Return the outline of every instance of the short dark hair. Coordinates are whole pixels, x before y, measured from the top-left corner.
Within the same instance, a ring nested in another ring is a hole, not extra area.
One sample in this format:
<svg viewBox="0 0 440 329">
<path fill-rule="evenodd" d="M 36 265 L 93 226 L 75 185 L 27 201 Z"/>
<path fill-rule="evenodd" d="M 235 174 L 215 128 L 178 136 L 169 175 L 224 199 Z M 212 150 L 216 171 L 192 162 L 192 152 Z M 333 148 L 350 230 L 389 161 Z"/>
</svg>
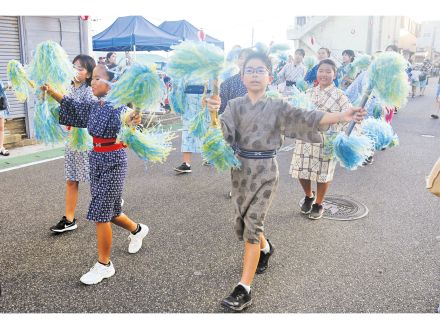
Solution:
<svg viewBox="0 0 440 329">
<path fill-rule="evenodd" d="M 244 48 L 242 49 L 241 49 L 239 53 L 238 58 L 242 56 L 242 55 L 246 55 L 244 56 L 246 57 L 254 51 L 250 48 Z"/>
<path fill-rule="evenodd" d="M 385 48 L 387 49 L 385 50 L 390 49 L 395 52 L 399 52 L 399 48 L 395 45 L 389 45 Z"/>
<path fill-rule="evenodd" d="M 117 54 L 114 52 L 108 52 L 106 55 L 106 60 L 108 61 L 113 54 Z"/>
<path fill-rule="evenodd" d="M 321 60 L 318 65 L 317 69 L 319 69 L 320 66 L 324 64 L 327 64 L 331 66 L 335 74 L 336 72 L 336 65 L 334 61 L 330 59 L 323 59 L 325 60 Z"/>
<path fill-rule="evenodd" d="M 352 63 L 355 57 L 355 54 L 353 50 L 349 49 L 347 49 L 343 51 L 342 54 L 343 55 L 348 55 L 351 59 L 351 61 Z"/>
<path fill-rule="evenodd" d="M 331 53 L 329 49 L 324 47 L 320 47 L 322 48 L 319 48 L 319 50 L 323 49 L 324 50 L 327 52 L 328 57 L 330 57 Z"/>
<path fill-rule="evenodd" d="M 111 82 L 112 82 L 115 76 L 115 73 L 110 70 L 109 70 L 107 66 L 103 64 L 99 64 L 95 67 L 103 68 L 105 70 L 108 77 L 108 81 Z"/>
<path fill-rule="evenodd" d="M 253 52 L 248 55 L 244 63 L 243 67 L 246 67 L 247 63 L 251 60 L 253 59 L 257 59 L 262 61 L 266 67 L 269 73 L 269 75 L 272 75 L 272 63 L 270 58 L 267 54 L 260 52 L 253 51 Z"/>
<path fill-rule="evenodd" d="M 72 63 L 74 63 L 78 60 L 79 60 L 81 64 L 87 71 L 90 75 L 90 77 L 86 78 L 86 83 L 88 86 L 92 86 L 91 85 L 93 70 L 96 66 L 96 62 L 95 61 L 91 56 L 83 54 L 79 54 L 73 59 Z"/>
<path fill-rule="evenodd" d="M 295 54 L 298 53 L 302 55 L 302 57 L 305 57 L 305 53 L 304 49 L 298 48 L 300 49 L 296 49 L 295 52 Z"/>
</svg>

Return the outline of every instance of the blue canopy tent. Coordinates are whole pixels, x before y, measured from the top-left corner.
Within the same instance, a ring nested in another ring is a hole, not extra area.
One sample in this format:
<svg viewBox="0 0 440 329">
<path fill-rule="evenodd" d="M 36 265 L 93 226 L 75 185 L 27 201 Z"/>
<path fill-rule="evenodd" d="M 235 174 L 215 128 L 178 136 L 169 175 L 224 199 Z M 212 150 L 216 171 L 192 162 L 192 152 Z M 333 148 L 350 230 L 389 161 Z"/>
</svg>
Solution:
<svg viewBox="0 0 440 329">
<path fill-rule="evenodd" d="M 181 39 L 160 29 L 141 16 L 127 16 L 117 18 L 113 24 L 103 31 L 92 38 L 94 51 L 167 51 L 171 50 L 171 46 L 180 43 Z"/>
<path fill-rule="evenodd" d="M 159 28 L 168 33 L 178 37 L 182 40 L 199 40 L 198 35 L 199 30 L 194 26 L 185 20 L 178 21 L 165 21 L 159 25 Z M 214 45 L 224 50 L 224 42 L 214 38 L 208 35 L 206 35 L 205 41 Z"/>
</svg>

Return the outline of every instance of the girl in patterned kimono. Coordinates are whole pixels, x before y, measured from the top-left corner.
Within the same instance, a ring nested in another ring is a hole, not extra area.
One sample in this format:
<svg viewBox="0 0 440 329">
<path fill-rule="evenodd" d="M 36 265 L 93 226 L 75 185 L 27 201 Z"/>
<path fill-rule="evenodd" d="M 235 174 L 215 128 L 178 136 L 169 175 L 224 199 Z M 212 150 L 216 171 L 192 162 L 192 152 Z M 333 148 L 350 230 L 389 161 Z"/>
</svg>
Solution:
<svg viewBox="0 0 440 329">
<path fill-rule="evenodd" d="M 324 146 L 322 142 L 311 142 L 298 138 L 295 142 L 295 147 L 290 170 L 292 177 L 298 179 L 306 195 L 300 211 L 304 214 L 309 214 L 309 219 L 318 219 L 322 217 L 323 213 L 323 200 L 333 178 L 336 164 L 336 160 L 326 158 L 324 151 Z M 336 87 L 333 82 L 336 72 L 336 68 L 335 63 L 331 60 L 327 59 L 320 62 L 317 73 L 317 77 L 319 85 L 306 91 L 312 101 L 317 107 L 318 112 L 339 114 L 350 109 L 351 104 L 344 92 Z M 345 124 L 340 122 L 332 125 L 330 129 L 332 133 L 338 133 L 344 128 Z M 312 181 L 317 182 L 317 195 L 312 190 Z"/>
<path fill-rule="evenodd" d="M 116 143 L 117 135 L 121 127 L 121 114 L 130 110 L 125 106 L 115 108 L 112 104 L 103 99 L 110 89 L 110 83 L 115 75 L 103 65 L 97 65 L 93 71 L 91 84 L 93 93 L 99 99 L 95 100 L 90 99 L 78 101 L 72 97 L 63 95 L 47 84 L 40 88 L 60 103 L 60 124 L 83 128 L 87 128 L 89 133 L 93 138 L 93 150 L 89 154 L 90 170 L 90 184 L 92 197 L 87 216 L 88 221 L 95 222 L 97 231 L 98 261 L 89 271 L 81 277 L 80 281 L 86 285 L 96 284 L 114 275 L 115 271 L 113 264 L 110 260 L 112 237 L 112 223 L 131 232 L 129 236 L 130 241 L 128 249 L 128 253 L 136 253 L 141 249 L 143 239 L 148 233 L 148 227 L 143 224 L 137 224 L 121 211 L 121 199 L 127 168 L 127 156 L 123 143 Z M 125 124 L 132 125 L 140 123 L 140 116 L 131 111 L 127 117 Z"/>
<path fill-rule="evenodd" d="M 70 142 L 71 134 L 69 134 L 65 146 L 65 176 L 66 182 L 65 205 L 65 214 L 59 222 L 50 228 L 52 232 L 60 233 L 70 231 L 77 228 L 75 213 L 78 198 L 79 182 L 89 182 L 89 151 L 83 151 L 75 150 L 70 147 Z M 69 96 L 79 102 L 91 100 L 94 97 L 91 88 L 91 83 L 93 71 L 96 65 L 95 61 L 91 56 L 81 54 L 74 58 L 73 63 L 77 71 L 77 74 L 73 81 L 69 91 Z M 70 132 L 70 127 L 67 128 Z"/>
<path fill-rule="evenodd" d="M 284 136 L 300 138 L 307 141 L 319 143 L 323 140 L 320 131 L 326 130 L 326 125 L 343 121 L 360 120 L 365 113 L 363 110 L 350 108 L 341 113 L 327 113 L 320 111 L 304 111 L 294 107 L 280 99 L 273 99 L 266 96 L 266 89 L 273 79 L 271 61 L 267 55 L 260 53 L 253 53 L 246 58 L 242 75 L 243 82 L 247 89 L 247 95 L 229 101 L 224 112 L 220 117 L 223 134 L 227 142 L 233 146 L 242 164 L 240 169 L 231 170 L 232 188 L 232 200 L 235 211 L 235 230 L 239 240 L 245 240 L 243 270 L 241 280 L 230 295 L 220 303 L 224 307 L 236 311 L 240 311 L 252 304 L 250 286 L 256 273 L 263 273 L 267 269 L 269 257 L 273 254 L 274 247 L 264 235 L 264 221 L 277 187 L 279 178 L 278 165 L 275 157 L 277 149 L 281 147 Z M 220 107 L 220 101 L 213 97 L 208 100 L 209 111 L 217 111 Z"/>
</svg>

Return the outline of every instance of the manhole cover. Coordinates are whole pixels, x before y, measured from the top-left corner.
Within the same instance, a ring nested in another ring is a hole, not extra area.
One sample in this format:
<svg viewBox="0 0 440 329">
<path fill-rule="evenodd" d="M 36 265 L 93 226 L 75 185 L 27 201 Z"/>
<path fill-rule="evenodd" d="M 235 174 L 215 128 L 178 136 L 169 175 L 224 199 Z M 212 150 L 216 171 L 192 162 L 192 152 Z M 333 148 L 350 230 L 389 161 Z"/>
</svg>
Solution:
<svg viewBox="0 0 440 329">
<path fill-rule="evenodd" d="M 323 203 L 324 211 L 323 218 L 334 220 L 352 220 L 359 219 L 364 217 L 369 213 L 368 208 L 364 205 L 346 196 L 334 195 L 330 195 L 325 197 L 325 201 Z M 304 199 L 299 202 L 301 207 Z"/>
<path fill-rule="evenodd" d="M 295 145 L 293 144 L 291 144 L 280 148 L 279 151 L 282 152 L 287 152 L 295 148 Z"/>
</svg>

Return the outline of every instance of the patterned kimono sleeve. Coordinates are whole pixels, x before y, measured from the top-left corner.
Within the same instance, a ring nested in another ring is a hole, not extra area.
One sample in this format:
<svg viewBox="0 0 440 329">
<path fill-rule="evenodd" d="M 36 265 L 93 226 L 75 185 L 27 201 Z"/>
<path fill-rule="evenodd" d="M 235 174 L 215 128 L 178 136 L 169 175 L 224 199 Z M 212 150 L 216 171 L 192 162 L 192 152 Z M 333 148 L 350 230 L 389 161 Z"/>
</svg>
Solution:
<svg viewBox="0 0 440 329">
<path fill-rule="evenodd" d="M 73 97 L 67 95 L 63 97 L 63 98 L 60 104 L 60 117 L 59 121 L 61 125 L 71 126 L 81 128 L 86 128 L 92 108 L 96 105 L 97 101 L 90 99 L 80 102 L 73 99 Z"/>
<path fill-rule="evenodd" d="M 230 145 L 234 145 L 235 143 L 235 124 L 233 112 L 233 105 L 231 105 L 231 102 L 228 102 L 224 112 L 222 113 L 220 117 L 221 127 L 223 134 L 224 138 Z"/>
<path fill-rule="evenodd" d="M 280 101 L 280 105 L 279 114 L 277 119 L 279 128 L 282 134 L 288 137 L 300 139 L 306 142 L 313 143 L 321 143 L 323 140 L 322 131 L 328 130 L 328 125 L 320 126 L 320 122 L 325 113 L 321 111 L 308 111 L 296 108 L 284 101 Z"/>
<path fill-rule="evenodd" d="M 340 112 L 346 111 L 347 110 L 352 107 L 352 105 L 350 101 L 346 95 L 342 93 L 338 99 L 338 103 L 340 107 Z"/>
<path fill-rule="evenodd" d="M 122 116 L 124 116 L 127 111 L 132 111 L 132 109 L 126 106 L 122 106 L 114 108 L 113 107 L 113 106 L 109 104 L 108 106 L 112 107 L 109 110 L 111 114 L 111 116 L 108 121 L 107 124 L 109 128 L 110 129 L 114 131 L 118 131 L 121 129 L 122 121 Z"/>
<path fill-rule="evenodd" d="M 226 107 L 228 100 L 230 99 L 229 94 L 229 86 L 226 81 L 225 81 L 221 83 L 220 88 L 220 95 L 221 103 L 219 111 L 221 113 L 223 113 Z"/>
</svg>

